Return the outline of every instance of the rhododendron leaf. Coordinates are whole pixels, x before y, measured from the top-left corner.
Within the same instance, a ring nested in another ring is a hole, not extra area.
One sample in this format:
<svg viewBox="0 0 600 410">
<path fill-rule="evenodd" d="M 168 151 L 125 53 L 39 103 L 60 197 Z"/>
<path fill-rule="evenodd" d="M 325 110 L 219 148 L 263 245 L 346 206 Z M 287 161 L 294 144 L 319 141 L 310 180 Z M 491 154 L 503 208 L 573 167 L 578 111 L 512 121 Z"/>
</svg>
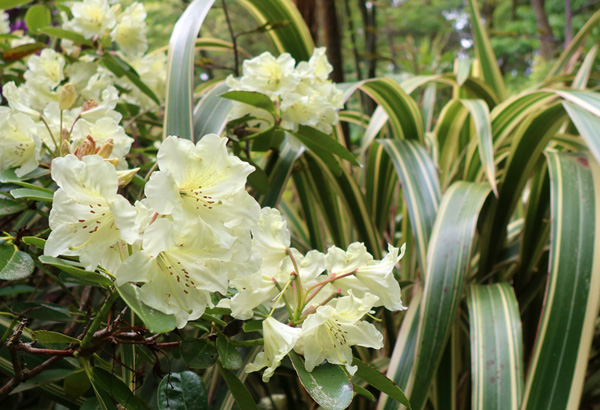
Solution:
<svg viewBox="0 0 600 410">
<path fill-rule="evenodd" d="M 31 275 L 34 269 L 34 264 L 32 258 L 26 253 L 18 250 L 18 249 L 15 245 L 3 243 L 4 244 L 0 244 L 0 279 L 7 280 L 16 280 L 25 278 Z"/>
<path fill-rule="evenodd" d="M 212 344 L 205 340 L 184 340 L 180 347 L 180 352 L 184 361 L 189 368 L 198 369 L 204 369 L 213 365 L 217 359 L 218 353 L 216 349 Z"/>
<path fill-rule="evenodd" d="M 30 7 L 25 16 L 25 21 L 29 30 L 32 32 L 36 32 L 41 29 L 51 24 L 51 13 L 48 7 L 41 5 L 35 5 Z"/>
<path fill-rule="evenodd" d="M 208 398 L 205 386 L 201 378 L 190 370 L 182 372 L 167 374 L 162 380 L 158 388 L 158 410 L 203 410 L 208 409 Z"/>
<path fill-rule="evenodd" d="M 353 395 L 353 388 L 350 379 L 341 366 L 328 363 L 323 364 L 314 368 L 312 372 L 308 372 L 305 367 L 304 362 L 300 356 L 292 351 L 289 356 L 302 384 L 311 396 L 323 409 L 330 410 L 341 410 L 345 409 L 350 405 Z"/>
<path fill-rule="evenodd" d="M 258 92 L 250 91 L 230 91 L 221 95 L 221 97 L 240 102 L 265 110 L 271 114 L 275 115 L 276 111 L 276 107 L 270 97 L 264 94 Z"/>
<path fill-rule="evenodd" d="M 91 47 L 93 44 L 91 41 L 86 39 L 81 35 L 72 31 L 67 30 L 49 26 L 39 29 L 39 32 L 46 34 L 52 37 L 57 37 L 63 39 L 72 41 L 77 44 L 87 45 Z"/>
<path fill-rule="evenodd" d="M 167 315 L 157 310 L 150 307 L 142 302 L 140 296 L 139 288 L 132 284 L 127 283 L 118 287 L 117 290 L 124 301 L 138 316 L 142 320 L 149 331 L 156 333 L 165 333 L 174 329 L 176 325 L 176 320 L 174 315 Z"/>
</svg>

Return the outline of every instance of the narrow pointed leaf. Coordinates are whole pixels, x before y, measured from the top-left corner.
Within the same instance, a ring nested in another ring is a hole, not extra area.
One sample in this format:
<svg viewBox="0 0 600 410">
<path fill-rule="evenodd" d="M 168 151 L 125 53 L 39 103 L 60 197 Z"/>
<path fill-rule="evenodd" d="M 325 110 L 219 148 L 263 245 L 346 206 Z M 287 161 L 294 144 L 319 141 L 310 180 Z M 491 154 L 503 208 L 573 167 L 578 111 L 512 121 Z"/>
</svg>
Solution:
<svg viewBox="0 0 600 410">
<path fill-rule="evenodd" d="M 147 410 L 150 408 L 127 387 L 123 381 L 113 374 L 97 366 L 96 366 L 91 369 L 92 377 L 92 382 L 95 387 L 102 390 L 108 396 L 126 408 L 132 410 Z"/>
<path fill-rule="evenodd" d="M 505 97 L 506 93 L 502 76 L 487 33 L 482 23 L 478 5 L 476 0 L 469 0 L 468 3 L 471 19 L 471 23 L 475 47 L 475 52 L 481 66 L 483 78 L 485 81 L 502 100 Z"/>
<path fill-rule="evenodd" d="M 195 135 L 195 140 L 198 141 L 205 135 L 210 133 L 221 134 L 225 126 L 228 113 L 232 104 L 231 100 L 225 99 L 220 96 L 230 88 L 223 82 L 216 85 L 204 94 L 194 109 L 193 116 L 193 127 Z"/>
<path fill-rule="evenodd" d="M 369 384 L 396 401 L 406 406 L 410 409 L 410 404 L 404 393 L 399 386 L 376 369 L 356 358 L 355 357 L 352 364 L 358 367 L 358 369 L 355 376 L 359 377 L 368 382 Z"/>
<path fill-rule="evenodd" d="M 233 398 L 240 409 L 249 410 L 258 410 L 255 402 L 252 396 L 244 385 L 242 380 L 240 380 L 236 374 L 229 370 L 224 368 L 219 362 L 219 372 L 225 381 Z M 220 408 L 230 408 L 233 403 L 229 402 L 230 406 L 223 406 Z"/>
<path fill-rule="evenodd" d="M 579 106 L 569 102 L 563 102 L 563 105 L 569 116 L 575 125 L 581 136 L 582 136 L 596 160 L 600 162 L 600 118 Z"/>
</svg>

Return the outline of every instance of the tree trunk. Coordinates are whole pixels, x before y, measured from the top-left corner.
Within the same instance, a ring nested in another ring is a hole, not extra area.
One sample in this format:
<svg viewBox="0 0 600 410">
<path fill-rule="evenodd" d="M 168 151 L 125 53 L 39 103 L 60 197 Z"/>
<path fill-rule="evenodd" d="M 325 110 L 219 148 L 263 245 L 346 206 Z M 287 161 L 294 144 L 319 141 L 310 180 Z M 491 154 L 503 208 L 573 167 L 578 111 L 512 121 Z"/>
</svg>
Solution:
<svg viewBox="0 0 600 410">
<path fill-rule="evenodd" d="M 555 48 L 555 40 L 544 8 L 545 0 L 531 0 L 531 5 L 535 14 L 537 22 L 537 29 L 540 40 L 540 49 L 543 59 L 547 61 L 553 59 Z"/>
<path fill-rule="evenodd" d="M 296 6 L 303 18 L 306 24 L 315 43 L 319 42 L 318 41 L 318 30 L 317 11 L 317 7 L 316 0 L 295 0 Z"/>
<path fill-rule="evenodd" d="M 341 33 L 335 4 L 335 0 L 321 0 L 321 4 L 323 19 L 323 25 L 325 41 L 327 48 L 327 56 L 329 61 L 333 67 L 331 78 L 334 82 L 344 82 L 343 62 L 342 49 Z"/>
</svg>

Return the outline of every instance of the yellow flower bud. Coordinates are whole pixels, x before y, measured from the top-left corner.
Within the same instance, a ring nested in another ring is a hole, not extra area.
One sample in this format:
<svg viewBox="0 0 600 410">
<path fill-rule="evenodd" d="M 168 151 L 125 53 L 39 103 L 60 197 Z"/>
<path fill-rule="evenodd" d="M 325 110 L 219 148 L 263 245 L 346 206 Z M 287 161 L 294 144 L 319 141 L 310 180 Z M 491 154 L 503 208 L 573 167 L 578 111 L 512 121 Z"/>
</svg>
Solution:
<svg viewBox="0 0 600 410">
<path fill-rule="evenodd" d="M 114 146 L 114 144 L 112 139 L 108 139 L 102 146 L 98 148 L 96 154 L 106 159 L 109 157 L 113 150 Z"/>
<path fill-rule="evenodd" d="M 73 153 L 71 149 L 71 147 L 68 141 L 67 140 L 63 140 L 60 147 L 60 154 L 61 156 L 65 156 Z"/>
<path fill-rule="evenodd" d="M 69 83 L 60 88 L 59 95 L 59 106 L 60 110 L 66 110 L 71 108 L 77 97 L 77 93 L 75 87 L 70 83 Z"/>
</svg>

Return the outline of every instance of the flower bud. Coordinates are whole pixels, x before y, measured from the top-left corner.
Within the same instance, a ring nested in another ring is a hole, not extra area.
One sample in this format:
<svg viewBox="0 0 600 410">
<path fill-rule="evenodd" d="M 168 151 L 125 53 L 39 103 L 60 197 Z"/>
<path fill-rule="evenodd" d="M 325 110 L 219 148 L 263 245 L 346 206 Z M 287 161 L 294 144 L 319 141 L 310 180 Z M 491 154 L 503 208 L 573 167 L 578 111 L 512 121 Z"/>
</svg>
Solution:
<svg viewBox="0 0 600 410">
<path fill-rule="evenodd" d="M 119 188 L 127 185 L 132 181 L 134 177 L 140 169 L 141 168 L 133 168 L 135 169 L 121 171 L 117 171 L 118 181 Z"/>
<path fill-rule="evenodd" d="M 112 139 L 108 139 L 103 145 L 96 150 L 96 154 L 106 159 L 109 157 L 113 150 L 114 146 L 113 140 Z"/>
<path fill-rule="evenodd" d="M 68 141 L 67 140 L 63 140 L 60 147 L 60 154 L 61 156 L 65 156 L 73 153 L 71 149 L 71 147 Z"/>
<path fill-rule="evenodd" d="M 59 94 L 59 106 L 60 110 L 66 110 L 71 108 L 77 97 L 77 93 L 75 87 L 71 83 L 67 83 L 60 89 Z"/>
</svg>

